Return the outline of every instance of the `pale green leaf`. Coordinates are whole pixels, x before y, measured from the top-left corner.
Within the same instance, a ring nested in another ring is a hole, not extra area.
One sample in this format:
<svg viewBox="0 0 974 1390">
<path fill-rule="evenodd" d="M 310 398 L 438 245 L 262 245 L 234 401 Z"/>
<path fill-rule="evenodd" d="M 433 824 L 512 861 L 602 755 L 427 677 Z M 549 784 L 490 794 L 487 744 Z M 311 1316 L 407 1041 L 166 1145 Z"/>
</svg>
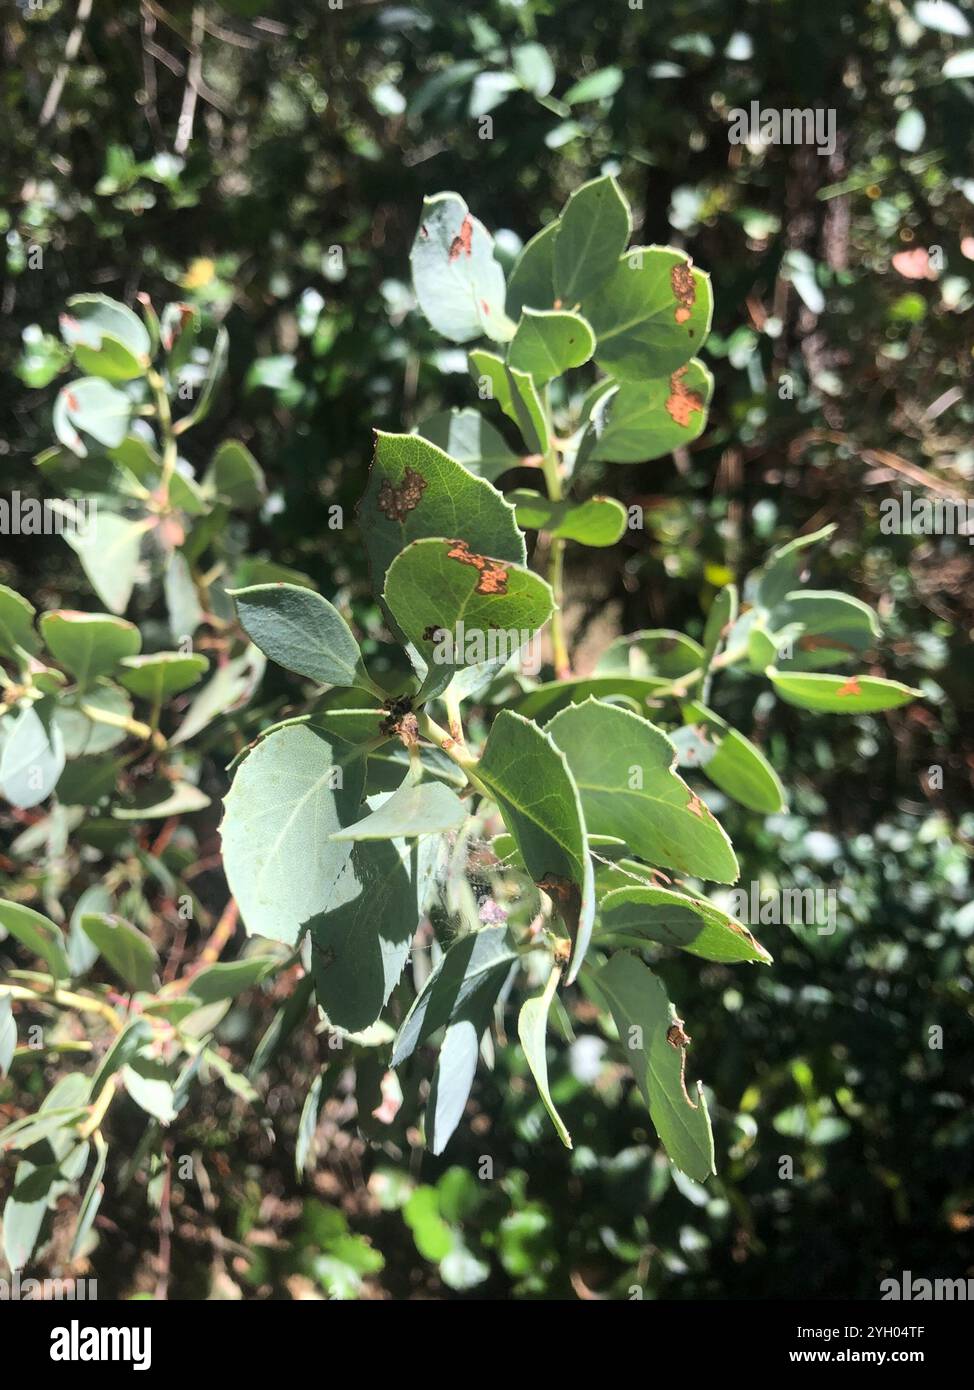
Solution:
<svg viewBox="0 0 974 1390">
<path fill-rule="evenodd" d="M 641 717 L 593 699 L 560 711 L 547 726 L 547 732 L 564 753 L 580 793 L 585 823 L 589 833 L 611 835 L 623 840 L 637 856 L 652 864 L 724 883 L 736 882 L 740 872 L 728 837 L 711 813 L 673 769 L 676 751 L 663 732 Z"/>
<path fill-rule="evenodd" d="M 565 1148 L 572 1149 L 571 1137 L 552 1100 L 548 1079 L 546 1042 L 548 1015 L 552 1004 L 560 975 L 560 967 L 555 967 L 551 972 L 542 995 L 526 1000 L 522 1007 L 518 1019 L 518 1035 L 527 1061 L 543 1103 Z"/>
<path fill-rule="evenodd" d="M 365 758 L 356 747 L 307 723 L 282 727 L 259 742 L 240 765 L 225 800 L 222 836 L 225 871 L 247 932 L 294 944 L 310 920 L 328 909 L 337 879 L 350 854 L 351 844 L 330 841 L 330 834 L 357 819 L 365 780 Z"/>
</svg>

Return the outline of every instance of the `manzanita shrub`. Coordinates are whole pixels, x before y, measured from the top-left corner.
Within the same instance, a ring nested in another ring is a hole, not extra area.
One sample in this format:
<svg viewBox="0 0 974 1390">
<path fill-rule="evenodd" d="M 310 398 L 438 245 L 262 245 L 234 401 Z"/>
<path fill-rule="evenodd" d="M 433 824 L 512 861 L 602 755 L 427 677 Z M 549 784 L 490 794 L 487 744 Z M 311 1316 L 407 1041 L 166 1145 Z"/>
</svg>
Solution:
<svg viewBox="0 0 974 1390">
<path fill-rule="evenodd" d="M 517 1036 L 542 1101 L 563 1144 L 573 1143 L 548 1086 L 549 1032 L 571 1036 L 562 992 L 580 988 L 629 1064 L 669 1160 L 699 1182 L 714 1172 L 714 1144 L 703 1085 L 688 1078 L 691 1033 L 652 963 L 674 949 L 723 964 L 772 962 L 745 924 L 708 896 L 707 884 L 733 886 L 741 873 L 731 841 L 707 804 L 708 786 L 760 816 L 784 809 L 784 789 L 762 751 L 720 715 L 719 678 L 735 665 L 769 683 L 780 699 L 816 713 L 861 713 L 896 708 L 918 692 L 862 671 L 880 631 L 875 614 L 856 598 L 805 586 L 810 553 L 834 528 L 795 538 L 712 601 L 699 642 L 675 630 L 642 630 L 613 640 L 590 673 L 574 675 L 562 620 L 565 546 L 611 546 L 637 518 L 602 490 L 614 467 L 668 456 L 704 430 L 713 381 L 699 357 L 712 320 L 710 281 L 679 249 L 630 246 L 630 207 L 608 176 L 579 187 L 559 217 L 527 243 L 506 282 L 490 235 L 454 192 L 426 200 L 411 257 L 416 298 L 431 326 L 453 343 L 473 343 L 469 363 L 481 406 L 434 415 L 413 434 L 379 433 L 357 519 L 386 633 L 360 642 L 345 616 L 302 576 L 247 554 L 246 530 L 233 517 L 261 504 L 264 478 L 243 444 L 224 442 L 198 479 L 180 439 L 208 410 L 227 356 L 224 332 L 208 337 L 187 305 L 138 314 L 98 295 L 72 299 L 61 325 L 71 364 L 84 374 L 61 389 L 53 415 L 59 446 L 37 460 L 73 524 L 84 499 L 97 501 L 96 525 L 64 531 L 108 613 L 36 612 L 26 598 L 0 587 L 0 795 L 23 811 L 49 804 L 14 847 L 46 861 L 0 909 L 0 927 L 45 969 L 11 970 L 0 990 L 0 1068 L 56 1054 L 92 1061 L 62 1075 L 37 1111 L 0 1130 L 0 1147 L 19 1160 L 4 1216 L 4 1253 L 14 1268 L 28 1261 L 48 1210 L 66 1190 L 83 1191 L 73 1249 L 85 1249 L 104 1189 L 111 1105 L 124 1093 L 146 1114 L 146 1138 L 129 1164 L 164 1171 L 164 1139 L 194 1086 L 215 1079 L 256 1104 L 255 1082 L 297 1027 L 314 1017 L 336 1059 L 312 1080 L 300 1126 L 296 1167 L 305 1168 L 329 1072 L 364 1058 L 410 1096 L 430 1071 L 425 1141 L 441 1154 L 460 1121 L 493 1024 L 517 1007 Z M 200 782 L 228 783 L 212 752 L 236 744 L 220 833 L 231 898 L 197 960 L 182 973 L 160 958 L 145 929 L 160 898 L 186 920 L 213 925 L 192 884 L 199 857 L 192 817 L 211 803 Z M 214 1033 L 239 993 L 274 980 L 289 988 L 244 1077 L 229 1066 Z M 299 677 L 294 716 L 241 735 L 238 713 L 259 685 L 265 657 Z M 161 598 L 173 649 L 160 649 L 157 617 L 139 626 L 121 616 L 135 600 L 150 615 Z M 503 491 L 497 484 L 515 466 L 534 465 L 540 486 Z M 219 961 L 239 917 L 254 942 L 238 960 Z M 41 1043 L 17 1031 L 42 1018 Z"/>
</svg>

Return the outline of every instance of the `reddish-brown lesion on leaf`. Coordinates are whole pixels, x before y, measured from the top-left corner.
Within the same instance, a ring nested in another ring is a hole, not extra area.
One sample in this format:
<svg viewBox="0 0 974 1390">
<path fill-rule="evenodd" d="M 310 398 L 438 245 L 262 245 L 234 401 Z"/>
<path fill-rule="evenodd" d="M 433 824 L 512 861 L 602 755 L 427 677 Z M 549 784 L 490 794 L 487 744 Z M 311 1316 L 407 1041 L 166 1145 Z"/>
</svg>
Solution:
<svg viewBox="0 0 974 1390">
<path fill-rule="evenodd" d="M 472 236 L 473 228 L 471 219 L 468 214 L 462 221 L 458 235 L 454 238 L 449 248 L 448 257 L 449 261 L 453 263 L 462 253 L 469 257 L 472 253 Z"/>
<path fill-rule="evenodd" d="M 670 274 L 671 288 L 677 303 L 674 318 L 678 324 L 685 323 L 690 317 L 696 298 L 696 289 L 692 272 L 692 261 L 679 262 L 672 267 Z"/>
<path fill-rule="evenodd" d="M 704 820 L 705 814 L 703 804 L 698 796 L 692 794 L 688 803 L 687 808 L 690 812 Z"/>
<path fill-rule="evenodd" d="M 448 541 L 448 558 L 473 567 L 479 571 L 479 577 L 476 587 L 476 592 L 487 595 L 507 594 L 508 566 L 502 562 L 471 552 L 467 542 L 461 539 Z"/>
<path fill-rule="evenodd" d="M 827 635 L 805 634 L 798 639 L 797 645 L 801 650 L 814 651 L 821 648 L 838 649 L 852 652 L 856 650 L 850 645 Z"/>
<path fill-rule="evenodd" d="M 862 693 L 857 677 L 853 676 L 847 681 L 836 691 L 836 695 L 840 697 L 849 696 L 860 696 Z"/>
<path fill-rule="evenodd" d="M 683 366 L 670 376 L 670 394 L 665 403 L 666 410 L 675 423 L 684 428 L 690 425 L 693 411 L 703 411 L 704 405 L 702 397 L 696 392 L 690 390 L 683 381 L 688 367 Z"/>
<path fill-rule="evenodd" d="M 685 1077 L 686 1065 L 686 1050 L 691 1042 L 690 1036 L 685 1032 L 683 1020 L 676 1018 L 667 1031 L 666 1037 L 668 1044 L 681 1051 L 681 1063 L 680 1084 L 685 1101 L 694 1111 L 698 1108 L 696 1103 L 692 1100 L 687 1090 Z"/>
<path fill-rule="evenodd" d="M 387 699 L 384 708 L 387 712 L 385 717 L 379 724 L 380 733 L 390 737 L 398 736 L 407 748 L 419 742 L 418 721 L 412 709 L 412 703 L 409 695 Z"/>
<path fill-rule="evenodd" d="M 378 509 L 393 521 L 402 522 L 408 513 L 418 505 L 427 486 L 427 479 L 411 468 L 407 468 L 400 484 L 396 485 L 387 479 L 382 484 L 379 490 L 377 502 Z"/>
</svg>

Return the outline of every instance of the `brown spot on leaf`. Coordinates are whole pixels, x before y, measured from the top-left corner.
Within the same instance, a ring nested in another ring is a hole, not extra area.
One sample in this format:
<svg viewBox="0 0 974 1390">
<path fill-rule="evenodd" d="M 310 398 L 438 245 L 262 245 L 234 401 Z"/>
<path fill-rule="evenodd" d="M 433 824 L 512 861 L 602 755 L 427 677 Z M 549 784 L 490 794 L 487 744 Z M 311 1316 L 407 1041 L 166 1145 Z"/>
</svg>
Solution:
<svg viewBox="0 0 974 1390">
<path fill-rule="evenodd" d="M 691 812 L 703 820 L 705 814 L 703 805 L 699 797 L 695 795 L 691 795 L 687 808 Z"/>
<path fill-rule="evenodd" d="M 507 594 L 508 566 L 502 562 L 471 552 L 467 542 L 461 539 L 449 541 L 448 557 L 475 568 L 481 573 L 475 591 L 486 595 Z"/>
<path fill-rule="evenodd" d="M 378 495 L 377 506 L 390 520 L 402 522 L 408 513 L 418 506 L 428 482 L 420 473 L 408 467 L 400 484 L 396 485 L 387 479 L 381 485 Z"/>
<path fill-rule="evenodd" d="M 580 888 L 575 882 L 562 875 L 547 872 L 542 878 L 536 881 L 536 886 L 550 897 L 558 913 L 568 930 L 571 940 L 566 943 L 570 953 L 572 944 L 576 940 L 582 905 Z"/>
<path fill-rule="evenodd" d="M 450 262 L 455 261 L 462 253 L 470 257 L 472 253 L 472 222 L 468 214 L 463 220 L 458 234 L 453 240 L 449 249 L 448 258 Z"/>
<path fill-rule="evenodd" d="M 853 676 L 836 691 L 837 696 L 841 697 L 848 696 L 857 696 L 862 694 L 857 678 Z"/>
<path fill-rule="evenodd" d="M 827 635 L 806 634 L 799 638 L 797 644 L 799 648 L 809 651 L 813 651 L 820 648 L 839 649 L 851 652 L 855 650 L 852 646 Z"/>
<path fill-rule="evenodd" d="M 418 742 L 418 723 L 412 711 L 412 704 L 409 695 L 388 699 L 384 707 L 387 712 L 386 716 L 379 724 L 380 732 L 390 737 L 398 735 L 406 747 Z"/>
<path fill-rule="evenodd" d="M 73 411 L 77 411 L 78 407 L 77 399 L 74 393 L 68 392 L 65 397 L 68 408 Z"/>
<path fill-rule="evenodd" d="M 685 323 L 690 317 L 696 298 L 696 289 L 692 272 L 692 262 L 679 262 L 672 267 L 670 274 L 671 288 L 678 305 L 674 316 L 678 324 Z"/>
<path fill-rule="evenodd" d="M 691 417 L 694 411 L 702 411 L 705 405 L 699 394 L 688 389 L 683 380 L 688 367 L 684 366 L 673 373 L 670 379 L 670 394 L 665 403 L 666 411 L 678 426 L 685 428 L 691 424 Z"/>
<path fill-rule="evenodd" d="M 684 1029 L 683 1020 L 676 1018 L 667 1031 L 666 1038 L 668 1043 L 673 1047 L 681 1050 L 681 1065 L 680 1084 L 685 1101 L 694 1111 L 698 1108 L 696 1103 L 691 1099 L 686 1086 L 685 1072 L 686 1068 L 686 1048 L 690 1045 L 691 1039 Z"/>
</svg>

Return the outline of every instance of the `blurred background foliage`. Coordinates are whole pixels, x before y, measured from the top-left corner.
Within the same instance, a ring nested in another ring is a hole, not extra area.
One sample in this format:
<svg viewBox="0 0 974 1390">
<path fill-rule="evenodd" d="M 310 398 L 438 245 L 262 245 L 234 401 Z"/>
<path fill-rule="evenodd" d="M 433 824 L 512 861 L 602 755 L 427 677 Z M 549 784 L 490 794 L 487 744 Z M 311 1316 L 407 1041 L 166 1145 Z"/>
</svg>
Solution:
<svg viewBox="0 0 974 1390">
<path fill-rule="evenodd" d="M 716 313 L 706 355 L 718 381 L 708 432 L 684 456 L 611 472 L 611 491 L 646 508 L 646 529 L 568 571 L 580 668 L 619 630 L 664 625 L 697 634 L 716 587 L 757 563 L 772 543 L 836 520 L 840 529 L 815 569 L 815 584 L 860 594 L 884 619 L 881 668 L 929 697 L 889 716 L 812 720 L 727 676 L 722 714 L 761 740 L 792 793 L 790 813 L 767 821 L 729 805 L 720 808 L 749 882 L 839 889 L 837 932 L 764 928 L 775 967 L 745 972 L 673 958 L 662 970 L 693 1035 L 692 1067 L 723 1101 L 715 1112 L 719 1177 L 704 1191 L 671 1170 L 579 1003 L 572 1041 L 552 1067 L 553 1094 L 577 1140 L 568 1155 L 546 1124 L 515 1046 L 477 1081 L 473 1122 L 436 1161 L 402 1122 L 379 1122 L 381 1071 L 337 1075 L 324 1105 L 311 1177 L 294 1179 L 293 1148 L 317 1039 L 293 1038 L 261 1087 L 279 1138 L 230 1096 L 185 1121 L 204 1179 L 175 1190 L 171 1297 L 560 1297 L 875 1297 L 886 1274 L 974 1275 L 974 1124 L 970 1110 L 974 722 L 971 695 L 974 560 L 965 538 L 882 535 L 879 503 L 900 493 L 965 498 L 973 491 L 970 307 L 974 301 L 974 11 L 951 3 L 678 0 L 664 7 L 621 0 L 491 0 L 481 5 L 229 0 L 222 4 L 23 1 L 7 4 L 3 98 L 2 465 L 6 490 L 38 491 L 32 455 L 49 444 L 58 370 L 57 309 L 78 290 L 195 302 L 231 330 L 230 382 L 189 451 L 200 462 L 227 433 L 245 441 L 265 468 L 272 494 L 246 543 L 358 606 L 368 587 L 352 514 L 368 467 L 371 428 L 405 429 L 440 407 L 473 402 L 463 352 L 444 350 L 414 311 L 406 261 L 423 194 L 456 188 L 510 257 L 586 177 L 616 171 L 637 213 L 637 240 L 682 245 L 713 276 Z M 103 1224 L 94 1264 L 104 1296 L 151 1288 L 153 1183 L 121 1192 L 129 1220 Z M 0 577 L 44 606 L 91 607 L 80 569 L 61 542 L 4 537 Z M 835 151 L 728 143 L 728 112 L 750 105 L 835 109 Z M 229 1016 L 221 1040 L 245 1058 L 280 1000 L 258 996 Z M 0 884 L 25 871 L 24 821 L 0 813 Z M 266 677 L 262 710 L 279 708 L 281 674 Z M 328 529 L 328 506 L 344 506 L 346 529 Z M 482 1154 L 492 1155 L 494 1181 L 480 1180 Z"/>
</svg>

